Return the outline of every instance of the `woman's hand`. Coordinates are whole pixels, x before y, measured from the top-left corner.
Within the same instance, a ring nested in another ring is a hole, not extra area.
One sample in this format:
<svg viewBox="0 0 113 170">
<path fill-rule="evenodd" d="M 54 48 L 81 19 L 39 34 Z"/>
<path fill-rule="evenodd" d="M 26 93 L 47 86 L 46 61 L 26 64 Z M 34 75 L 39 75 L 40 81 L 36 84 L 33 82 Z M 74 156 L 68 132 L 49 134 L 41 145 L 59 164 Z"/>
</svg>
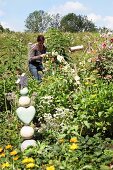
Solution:
<svg viewBox="0 0 113 170">
<path fill-rule="evenodd" d="M 46 56 L 46 54 L 41 54 L 40 57 L 42 58 Z"/>
</svg>

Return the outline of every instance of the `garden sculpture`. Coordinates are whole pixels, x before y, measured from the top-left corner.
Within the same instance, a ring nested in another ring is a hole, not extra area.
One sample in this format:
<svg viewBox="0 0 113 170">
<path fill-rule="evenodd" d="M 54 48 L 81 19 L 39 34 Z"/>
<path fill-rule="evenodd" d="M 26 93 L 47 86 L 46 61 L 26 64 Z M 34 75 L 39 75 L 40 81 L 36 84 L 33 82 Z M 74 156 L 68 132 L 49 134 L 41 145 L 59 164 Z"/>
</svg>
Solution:
<svg viewBox="0 0 113 170">
<path fill-rule="evenodd" d="M 20 77 L 18 81 L 18 82 L 20 85 L 20 93 L 21 95 L 18 102 L 18 106 L 19 106 L 16 111 L 17 115 L 21 122 L 22 121 L 24 124 L 25 125 L 21 128 L 20 133 L 20 134 L 23 139 L 23 143 L 21 145 L 21 150 L 22 152 L 30 146 L 36 146 L 36 141 L 33 139 L 34 131 L 33 127 L 30 126 L 30 124 L 33 119 L 35 115 L 35 113 L 36 111 L 34 106 L 32 106 L 31 101 L 31 100 L 28 95 L 27 80 L 27 78 L 24 72 Z"/>
</svg>

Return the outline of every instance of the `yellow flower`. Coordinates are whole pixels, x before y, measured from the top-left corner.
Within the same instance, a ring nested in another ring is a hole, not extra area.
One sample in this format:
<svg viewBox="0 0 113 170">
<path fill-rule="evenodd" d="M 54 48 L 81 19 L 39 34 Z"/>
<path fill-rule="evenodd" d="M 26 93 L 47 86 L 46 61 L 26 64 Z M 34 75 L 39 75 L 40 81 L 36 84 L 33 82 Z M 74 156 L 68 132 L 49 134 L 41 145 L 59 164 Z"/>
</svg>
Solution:
<svg viewBox="0 0 113 170">
<path fill-rule="evenodd" d="M 35 166 L 35 164 L 34 163 L 30 163 L 26 165 L 26 168 L 34 168 Z"/>
<path fill-rule="evenodd" d="M 30 163 L 34 163 L 34 159 L 32 158 L 28 158 Z"/>
<path fill-rule="evenodd" d="M 3 150 L 3 148 L 0 148 L 0 152 L 4 151 Z"/>
<path fill-rule="evenodd" d="M 78 149 L 78 145 L 74 143 L 70 146 L 71 151 L 72 150 Z"/>
<path fill-rule="evenodd" d="M 11 156 L 14 156 L 18 153 L 16 152 L 18 151 L 14 150 L 11 152 L 10 153 Z"/>
<path fill-rule="evenodd" d="M 11 146 L 10 144 L 6 146 L 5 149 L 12 149 L 12 144 Z"/>
<path fill-rule="evenodd" d="M 74 137 L 70 139 L 71 144 L 72 143 L 74 143 L 78 142 L 77 137 Z"/>
<path fill-rule="evenodd" d="M 23 165 L 25 163 L 34 163 L 34 159 L 33 158 L 29 158 L 27 157 L 22 161 Z"/>
<path fill-rule="evenodd" d="M 0 155 L 0 157 L 5 157 L 5 153 L 3 151 Z"/>
<path fill-rule="evenodd" d="M 7 162 L 2 164 L 2 169 L 6 168 L 4 167 L 9 167 L 11 165 Z"/>
<path fill-rule="evenodd" d="M 55 170 L 55 167 L 54 166 L 50 166 L 45 169 L 47 170 Z"/>
<path fill-rule="evenodd" d="M 90 83 L 89 82 L 85 82 L 85 85 L 89 85 Z"/>
<path fill-rule="evenodd" d="M 22 161 L 23 165 L 24 163 L 28 163 L 29 161 L 28 160 L 30 159 L 26 158 Z"/>
<path fill-rule="evenodd" d="M 12 159 L 14 160 L 18 160 L 19 157 L 17 156 Z"/>
</svg>

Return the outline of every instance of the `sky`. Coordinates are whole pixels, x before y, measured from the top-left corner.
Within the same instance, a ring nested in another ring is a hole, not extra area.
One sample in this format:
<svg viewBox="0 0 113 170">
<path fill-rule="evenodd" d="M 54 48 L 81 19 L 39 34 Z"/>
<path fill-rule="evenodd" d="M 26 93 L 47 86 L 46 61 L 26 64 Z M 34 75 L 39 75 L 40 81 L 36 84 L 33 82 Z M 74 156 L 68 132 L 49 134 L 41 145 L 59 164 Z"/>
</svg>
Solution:
<svg viewBox="0 0 113 170">
<path fill-rule="evenodd" d="M 105 27 L 109 28 L 113 30 L 113 0 L 0 0 L 0 23 L 4 28 L 8 28 L 11 30 L 22 32 L 25 31 L 26 27 L 25 26 L 25 21 L 29 15 L 29 14 L 34 12 L 36 10 L 43 10 L 46 12 L 53 14 L 59 13 L 62 17 L 63 16 L 69 13 L 74 13 L 77 15 L 87 16 L 90 21 L 91 19 L 93 23 L 98 27 Z"/>
</svg>

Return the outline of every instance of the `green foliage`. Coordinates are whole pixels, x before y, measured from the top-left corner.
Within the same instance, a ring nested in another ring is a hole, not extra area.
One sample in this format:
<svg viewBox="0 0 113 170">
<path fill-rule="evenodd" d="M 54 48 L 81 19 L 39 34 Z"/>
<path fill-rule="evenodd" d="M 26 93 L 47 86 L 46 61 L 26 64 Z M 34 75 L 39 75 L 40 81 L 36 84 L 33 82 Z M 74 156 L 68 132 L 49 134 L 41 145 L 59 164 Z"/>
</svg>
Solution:
<svg viewBox="0 0 113 170">
<path fill-rule="evenodd" d="M 38 10 L 40 11 L 35 11 L 32 13 L 30 13 L 25 22 L 26 23 L 25 25 L 28 30 L 28 31 L 33 32 L 43 32 L 48 29 L 48 25 L 49 25 L 51 19 L 50 15 L 42 10 Z"/>
<path fill-rule="evenodd" d="M 92 22 L 88 20 L 86 16 L 84 17 L 80 15 L 77 16 L 77 15 L 73 13 L 70 13 L 66 15 L 62 18 L 61 23 L 61 30 L 65 31 L 64 32 L 68 31 L 69 32 L 75 32 L 90 31 L 88 32 L 92 31 L 96 31 L 96 27 L 95 26 Z"/>
<path fill-rule="evenodd" d="M 95 67 L 98 71 L 99 75 L 103 78 L 108 80 L 112 80 L 113 74 L 113 51 L 111 50 L 105 50 L 101 51 L 101 52 L 98 56 L 98 58 L 95 64 L 95 65 L 94 69 Z"/>
<path fill-rule="evenodd" d="M 55 50 L 56 51 L 60 54 L 61 54 L 62 50 L 68 48 L 70 44 L 70 40 L 69 37 L 64 35 L 63 33 L 56 29 L 49 29 L 47 33 L 46 32 L 47 47 L 49 51 Z"/>
<path fill-rule="evenodd" d="M 0 37 L 1 41 L 0 42 L 1 47 L 0 52 L 0 87 L 0 97 L 1 109 L 6 110 L 5 102 L 5 93 L 13 92 L 16 88 L 16 86 L 15 82 L 17 78 L 18 73 L 18 69 L 21 72 L 27 69 L 27 61 L 26 63 L 27 54 L 26 56 L 27 46 L 26 47 L 24 46 L 23 37 L 20 36 L 15 34 L 1 34 Z"/>
</svg>

